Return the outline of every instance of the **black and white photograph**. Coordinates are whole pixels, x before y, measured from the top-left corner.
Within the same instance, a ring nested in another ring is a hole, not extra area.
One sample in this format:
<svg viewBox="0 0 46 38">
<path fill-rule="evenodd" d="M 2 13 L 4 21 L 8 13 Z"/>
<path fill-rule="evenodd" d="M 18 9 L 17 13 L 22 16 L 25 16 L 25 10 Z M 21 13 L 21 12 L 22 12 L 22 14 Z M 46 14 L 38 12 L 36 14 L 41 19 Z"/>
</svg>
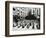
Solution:
<svg viewBox="0 0 46 38">
<path fill-rule="evenodd" d="M 11 1 L 13 2 L 9 1 L 11 2 L 6 2 L 6 25 L 8 26 L 5 26 L 6 30 L 5 28 L 6 34 L 6 36 L 20 36 L 33 35 L 43 35 L 45 32 L 45 27 L 44 22 L 45 24 L 45 18 L 44 20 L 45 16 L 44 18 L 45 12 L 44 13 L 45 9 L 45 4 L 43 3 L 38 3 L 24 2 L 17 2 Z"/>
<path fill-rule="evenodd" d="M 13 28 L 15 29 L 12 29 L 16 31 L 17 30 L 30 30 L 35 29 L 40 30 L 40 8 L 36 8 L 24 7 L 13 7 Z"/>
</svg>

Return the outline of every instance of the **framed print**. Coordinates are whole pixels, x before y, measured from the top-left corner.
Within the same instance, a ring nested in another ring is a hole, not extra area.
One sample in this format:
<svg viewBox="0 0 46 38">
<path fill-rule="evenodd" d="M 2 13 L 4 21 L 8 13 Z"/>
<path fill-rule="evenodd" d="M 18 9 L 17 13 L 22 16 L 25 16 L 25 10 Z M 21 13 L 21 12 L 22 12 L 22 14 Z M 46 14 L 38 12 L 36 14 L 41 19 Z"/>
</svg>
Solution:
<svg viewBox="0 0 46 38">
<path fill-rule="evenodd" d="M 10 1 L 6 1 L 5 4 L 5 36 L 9 37 L 16 36 L 21 36 L 34 35 L 44 35 L 45 33 L 45 4 L 43 3 L 38 3 L 28 2 L 24 2 Z"/>
</svg>

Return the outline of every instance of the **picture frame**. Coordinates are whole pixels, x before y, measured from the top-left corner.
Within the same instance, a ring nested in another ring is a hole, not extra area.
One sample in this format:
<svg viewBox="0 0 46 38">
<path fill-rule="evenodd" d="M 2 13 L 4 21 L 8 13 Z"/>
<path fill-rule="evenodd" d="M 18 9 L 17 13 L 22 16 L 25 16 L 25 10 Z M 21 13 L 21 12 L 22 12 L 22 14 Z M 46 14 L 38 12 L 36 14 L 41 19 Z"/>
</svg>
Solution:
<svg viewBox="0 0 46 38">
<path fill-rule="evenodd" d="M 14 36 L 44 35 L 45 34 L 45 4 L 44 3 L 36 3 L 36 2 L 19 2 L 19 1 L 5 1 L 5 35 L 6 37 L 14 37 Z M 28 17 L 27 15 L 29 14 L 30 16 Z M 17 14 L 21 17 L 18 17 Z M 23 21 L 24 21 L 24 24 L 23 24 Z M 31 24 L 31 25 L 28 25 L 28 24 Z M 33 11 L 31 12 L 31 10 Z M 18 13 L 20 13 L 19 15 Z M 22 26 L 21 24 L 23 24 Z M 35 24 L 37 25 L 35 26 Z M 19 25 L 21 26 L 19 27 Z M 37 19 L 38 16 L 38 19 Z M 18 10 L 18 9 L 20 9 Z M 22 10 L 22 9 L 24 9 Z M 22 20 L 24 20 L 22 21 Z M 32 24 L 32 23 L 34 23 Z M 25 24 L 25 26 L 24 25 Z M 33 25 L 34 24 L 34 26 Z M 16 26 L 18 26 L 16 27 Z M 29 27 L 31 27 L 29 28 Z M 18 11 L 19 11 L 19 12 Z M 22 14 L 21 13 L 22 13 Z M 32 14 L 32 15 L 31 14 Z M 27 16 L 27 17 L 26 16 Z M 32 17 L 31 16 L 32 16 Z M 22 17 L 22 18 L 21 18 Z M 17 19 L 16 18 L 17 18 Z M 19 21 L 18 21 L 19 20 Z M 40 20 L 40 21 L 39 21 Z M 22 23 L 21 23 L 22 22 Z M 26 31 L 25 31 L 26 30 Z"/>
</svg>

